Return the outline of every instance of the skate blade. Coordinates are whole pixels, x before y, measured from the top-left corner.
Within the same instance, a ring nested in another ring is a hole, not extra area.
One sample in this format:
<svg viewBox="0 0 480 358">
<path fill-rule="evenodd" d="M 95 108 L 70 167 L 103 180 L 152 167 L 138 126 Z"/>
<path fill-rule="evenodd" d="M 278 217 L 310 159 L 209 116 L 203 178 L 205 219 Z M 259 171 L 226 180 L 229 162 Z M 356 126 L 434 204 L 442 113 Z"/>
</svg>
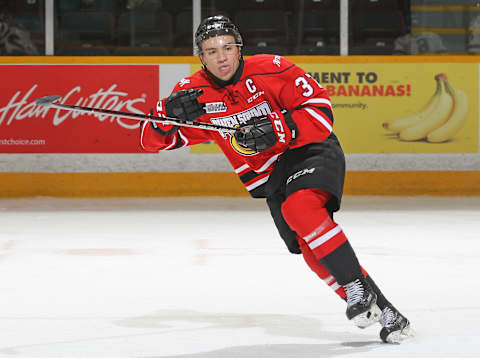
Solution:
<svg viewBox="0 0 480 358">
<path fill-rule="evenodd" d="M 379 320 L 381 316 L 382 312 L 379 307 L 375 304 L 373 304 L 370 308 L 369 310 L 354 317 L 353 320 L 355 325 L 360 328 L 363 329 L 372 325 L 379 321 Z"/>
<path fill-rule="evenodd" d="M 396 331 L 389 334 L 386 338 L 387 343 L 394 344 L 399 344 L 404 341 L 414 336 L 414 332 L 412 328 L 411 329 L 410 324 L 406 326 L 401 330 Z"/>
</svg>

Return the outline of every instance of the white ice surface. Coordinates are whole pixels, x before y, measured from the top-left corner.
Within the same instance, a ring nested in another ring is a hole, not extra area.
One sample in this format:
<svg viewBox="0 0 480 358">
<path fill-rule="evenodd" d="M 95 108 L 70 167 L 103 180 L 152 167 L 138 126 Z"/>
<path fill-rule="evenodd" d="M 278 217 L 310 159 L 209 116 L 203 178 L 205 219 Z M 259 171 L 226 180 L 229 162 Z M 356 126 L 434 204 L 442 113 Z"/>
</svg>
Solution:
<svg viewBox="0 0 480 358">
<path fill-rule="evenodd" d="M 438 197 L 393 198 L 389 197 L 345 197 L 342 211 L 335 216 L 356 250 L 361 262 L 391 301 L 411 320 L 416 337 L 400 345 L 382 344 L 378 336 L 379 326 L 360 330 L 345 318 L 345 304 L 307 268 L 301 256 L 289 254 L 278 236 L 263 201 L 244 198 L 62 199 L 47 198 L 0 200 L 0 357 L 138 358 L 178 357 L 201 358 L 239 357 L 243 358 L 398 357 L 478 357 L 480 350 L 480 306 L 479 302 L 480 240 L 479 230 L 480 198 Z"/>
</svg>

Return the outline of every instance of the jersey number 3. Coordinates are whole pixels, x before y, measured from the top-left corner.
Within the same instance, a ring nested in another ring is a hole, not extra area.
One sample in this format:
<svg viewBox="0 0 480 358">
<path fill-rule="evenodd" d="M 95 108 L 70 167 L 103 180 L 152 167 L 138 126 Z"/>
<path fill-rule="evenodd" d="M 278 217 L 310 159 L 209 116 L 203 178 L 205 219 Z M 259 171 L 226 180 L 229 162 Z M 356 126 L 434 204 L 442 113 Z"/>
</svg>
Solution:
<svg viewBox="0 0 480 358">
<path fill-rule="evenodd" d="M 299 77 L 295 80 L 295 84 L 297 87 L 301 85 L 302 89 L 304 89 L 304 92 L 301 94 L 305 97 L 308 97 L 312 95 L 313 93 L 314 92 L 312 87 L 307 81 L 304 77 Z"/>
</svg>

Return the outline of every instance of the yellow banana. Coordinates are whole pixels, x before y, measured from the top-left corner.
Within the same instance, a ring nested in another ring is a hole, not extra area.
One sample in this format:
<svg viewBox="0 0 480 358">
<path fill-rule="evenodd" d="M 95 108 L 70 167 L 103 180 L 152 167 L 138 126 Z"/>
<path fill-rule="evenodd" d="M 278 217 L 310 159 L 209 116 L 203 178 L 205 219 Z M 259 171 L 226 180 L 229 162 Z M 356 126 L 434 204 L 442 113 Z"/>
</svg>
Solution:
<svg viewBox="0 0 480 358">
<path fill-rule="evenodd" d="M 438 77 L 440 81 L 442 89 L 436 107 L 420 122 L 399 132 L 399 136 L 400 140 L 407 141 L 413 141 L 423 139 L 427 136 L 427 134 L 443 125 L 449 117 L 452 110 L 453 100 L 450 94 L 445 89 L 445 84 L 446 76 L 441 75 L 436 77 Z"/>
<path fill-rule="evenodd" d="M 437 87 L 435 92 L 424 107 L 418 112 L 405 117 L 395 119 L 391 121 L 382 123 L 384 128 L 395 133 L 399 133 L 401 131 L 422 121 L 429 116 L 432 111 L 436 108 L 439 100 L 442 89 L 441 85 L 440 80 L 436 78 L 437 82 Z"/>
<path fill-rule="evenodd" d="M 427 135 L 427 141 L 437 143 L 446 141 L 454 137 L 464 124 L 467 118 L 468 106 L 468 97 L 466 93 L 462 90 L 453 88 L 447 81 L 446 85 L 448 91 L 452 94 L 453 98 L 454 107 L 450 116 L 446 123 L 437 129 L 433 131 Z"/>
</svg>

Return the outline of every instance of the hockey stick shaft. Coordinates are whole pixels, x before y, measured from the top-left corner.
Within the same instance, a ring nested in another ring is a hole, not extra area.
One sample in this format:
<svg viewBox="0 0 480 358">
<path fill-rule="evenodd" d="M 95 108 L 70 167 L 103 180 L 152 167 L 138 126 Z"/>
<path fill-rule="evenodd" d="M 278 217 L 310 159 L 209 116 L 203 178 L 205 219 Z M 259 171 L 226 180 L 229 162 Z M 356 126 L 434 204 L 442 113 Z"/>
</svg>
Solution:
<svg viewBox="0 0 480 358">
<path fill-rule="evenodd" d="M 98 108 L 64 104 L 58 103 L 61 98 L 60 96 L 48 96 L 39 98 L 35 101 L 37 105 L 47 106 L 70 111 L 77 111 L 85 113 L 98 113 L 130 119 L 141 121 L 147 121 L 156 123 L 169 124 L 194 128 L 201 129 L 225 132 L 234 132 L 238 130 L 237 128 L 230 127 L 209 123 L 198 122 L 169 117 L 161 117 L 150 115 L 131 113 Z"/>
</svg>

